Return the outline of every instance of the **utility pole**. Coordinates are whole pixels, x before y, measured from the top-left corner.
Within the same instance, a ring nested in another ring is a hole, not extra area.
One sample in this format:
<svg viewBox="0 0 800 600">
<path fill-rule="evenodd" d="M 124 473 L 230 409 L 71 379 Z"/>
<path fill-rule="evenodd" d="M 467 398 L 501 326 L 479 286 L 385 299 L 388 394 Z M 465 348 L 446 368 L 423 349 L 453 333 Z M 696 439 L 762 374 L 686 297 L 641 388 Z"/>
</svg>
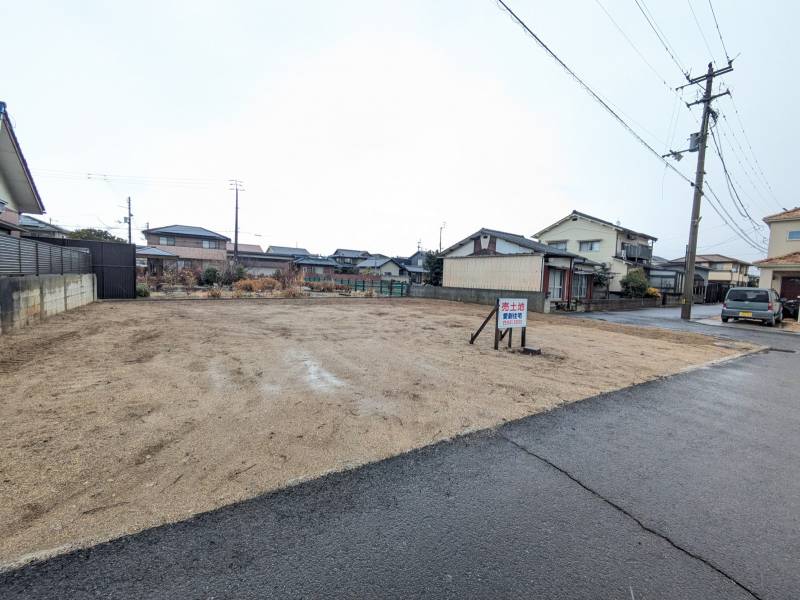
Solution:
<svg viewBox="0 0 800 600">
<path fill-rule="evenodd" d="M 130 195 L 127 199 L 127 207 L 128 213 L 127 217 L 128 231 L 128 243 L 131 244 L 132 242 L 132 219 L 131 204 L 131 200 Z"/>
<path fill-rule="evenodd" d="M 244 191 L 243 185 L 241 181 L 236 179 L 229 180 L 230 188 L 231 189 L 235 190 L 235 217 L 234 240 L 234 265 L 237 265 L 239 261 L 238 242 L 238 224 L 239 202 L 238 198 L 239 194 L 239 191 Z"/>
<path fill-rule="evenodd" d="M 441 253 L 442 249 L 442 232 L 443 230 L 446 226 L 446 222 L 442 222 L 439 233 L 439 253 Z"/>
<path fill-rule="evenodd" d="M 731 60 L 727 66 L 715 71 L 712 63 L 708 63 L 708 70 L 705 75 L 695 78 L 688 78 L 689 83 L 680 87 L 685 87 L 697 84 L 705 80 L 705 90 L 702 99 L 686 105 L 690 107 L 699 103 L 704 105 L 701 127 L 698 138 L 699 147 L 689 234 L 689 239 L 686 257 L 683 296 L 681 310 L 681 319 L 690 320 L 694 294 L 694 276 L 701 203 L 703 192 L 704 171 L 709 121 L 712 115 L 716 119 L 716 114 L 711 107 L 711 101 L 730 92 L 727 90 L 723 93 L 712 95 L 712 88 L 714 77 L 733 71 Z M 672 152 L 673 156 L 680 154 Z"/>
</svg>

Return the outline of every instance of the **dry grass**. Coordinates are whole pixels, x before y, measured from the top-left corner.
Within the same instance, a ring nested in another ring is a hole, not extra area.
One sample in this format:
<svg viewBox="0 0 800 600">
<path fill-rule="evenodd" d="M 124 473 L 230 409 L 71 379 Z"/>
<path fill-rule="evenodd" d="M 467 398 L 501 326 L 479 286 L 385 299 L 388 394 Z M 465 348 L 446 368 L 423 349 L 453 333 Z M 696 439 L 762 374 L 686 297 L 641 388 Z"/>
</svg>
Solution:
<svg viewBox="0 0 800 600">
<path fill-rule="evenodd" d="M 722 345 L 704 336 L 531 314 L 528 342 L 543 346 L 543 357 L 528 357 L 491 349 L 492 333 L 486 331 L 473 347 L 466 342 L 488 309 L 482 306 L 419 300 L 284 300 L 280 301 L 101 303 L 63 314 L 34 327 L 0 338 L 0 420 L 3 424 L 3 459 L 0 468 L 0 563 L 10 564 L 34 553 L 51 553 L 179 519 L 307 478 L 386 457 L 468 431 L 486 427 L 741 352 L 747 345 Z"/>
</svg>

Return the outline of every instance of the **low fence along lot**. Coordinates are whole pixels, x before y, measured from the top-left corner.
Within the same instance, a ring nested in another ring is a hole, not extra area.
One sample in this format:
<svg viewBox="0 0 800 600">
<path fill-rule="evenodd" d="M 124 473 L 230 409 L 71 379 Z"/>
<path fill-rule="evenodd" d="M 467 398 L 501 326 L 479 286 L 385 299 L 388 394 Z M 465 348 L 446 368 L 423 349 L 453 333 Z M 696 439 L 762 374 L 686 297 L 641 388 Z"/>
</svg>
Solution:
<svg viewBox="0 0 800 600">
<path fill-rule="evenodd" d="M 538 358 L 492 348 L 492 335 L 483 336 L 470 346 L 469 336 L 486 314 L 488 307 L 435 300 L 395 299 L 309 299 L 276 301 L 120 302 L 89 305 L 4 337 L 0 350 L 0 420 L 4 428 L 0 520 L 0 564 L 7 566 L 183 518 L 309 478 L 387 457 L 469 431 L 492 426 L 587 397 L 751 350 L 750 346 L 703 336 L 529 313 L 528 340 L 543 349 Z"/>
</svg>

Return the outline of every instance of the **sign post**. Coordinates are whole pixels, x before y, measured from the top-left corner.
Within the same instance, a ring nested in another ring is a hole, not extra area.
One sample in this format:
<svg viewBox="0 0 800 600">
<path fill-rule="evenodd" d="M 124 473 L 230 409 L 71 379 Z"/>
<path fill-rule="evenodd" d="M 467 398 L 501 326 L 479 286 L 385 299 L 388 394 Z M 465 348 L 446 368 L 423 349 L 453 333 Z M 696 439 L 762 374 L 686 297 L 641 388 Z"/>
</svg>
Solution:
<svg viewBox="0 0 800 600">
<path fill-rule="evenodd" d="M 537 348 L 527 348 L 526 343 L 527 317 L 527 298 L 497 298 L 494 307 L 475 333 L 470 336 L 470 344 L 472 344 L 491 319 L 495 318 L 494 339 L 494 349 L 498 351 L 500 343 L 507 336 L 507 345 L 510 350 L 512 346 L 513 329 L 520 329 L 521 352 L 528 354 L 540 354 L 541 350 Z"/>
</svg>

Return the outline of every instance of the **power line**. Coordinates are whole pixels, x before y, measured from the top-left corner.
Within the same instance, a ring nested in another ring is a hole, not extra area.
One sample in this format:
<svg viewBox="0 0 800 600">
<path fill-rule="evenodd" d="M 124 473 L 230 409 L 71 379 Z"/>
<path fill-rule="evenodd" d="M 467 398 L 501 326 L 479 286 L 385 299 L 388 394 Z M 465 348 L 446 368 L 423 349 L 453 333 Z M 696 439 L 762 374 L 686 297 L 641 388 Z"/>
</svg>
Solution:
<svg viewBox="0 0 800 600">
<path fill-rule="evenodd" d="M 753 219 L 743 202 L 733 182 L 716 135 L 713 126 L 710 130 L 711 136 L 725 176 L 728 189 L 732 199 L 734 200 L 734 205 L 741 216 L 746 218 L 758 228 L 762 225 Z"/>
<path fill-rule="evenodd" d="M 669 43 L 665 36 L 655 22 L 655 19 L 647 8 L 644 0 L 634 0 L 640 11 L 670 57 L 684 76 L 688 77 L 688 71 L 682 67 L 681 61 L 677 58 L 677 54 Z"/>
<path fill-rule="evenodd" d="M 687 4 L 688 4 L 694 20 L 703 41 L 709 53 L 711 59 L 714 60 L 714 54 L 710 46 L 702 28 L 693 7 L 691 0 L 687 0 Z"/>
<path fill-rule="evenodd" d="M 544 50 L 588 93 L 632 135 L 636 139 L 655 156 L 688 183 L 692 184 L 691 180 L 666 160 L 649 144 L 614 110 L 609 105 L 606 101 L 587 84 L 543 42 L 541 38 L 530 29 L 521 18 L 516 15 L 503 0 L 496 0 L 508 13 L 536 42 Z"/>
<path fill-rule="evenodd" d="M 741 116 L 733 95 L 731 92 L 730 96 L 732 105 L 745 140 L 747 144 L 755 164 L 767 188 L 778 206 L 782 207 L 782 205 L 775 195 L 769 182 L 765 175 L 751 144 L 746 132 Z"/>
<path fill-rule="evenodd" d="M 760 245 L 749 237 L 743 229 L 737 225 L 733 218 L 724 206 L 710 184 L 706 181 L 706 187 L 711 196 L 706 196 L 709 201 L 709 203 L 721 219 L 744 241 L 753 248 L 762 252 L 767 252 L 766 247 Z M 716 207 L 712 199 L 716 201 Z M 723 214 L 727 215 L 727 220 Z"/>
<path fill-rule="evenodd" d="M 713 18 L 718 35 L 726 57 L 726 60 L 730 61 L 730 57 L 726 48 L 716 15 L 713 6 L 712 1 L 708 0 L 709 5 Z"/>
<path fill-rule="evenodd" d="M 666 80 L 647 59 L 617 22 L 603 4 L 600 0 L 595 0 L 595 1 L 619 32 L 625 39 L 631 47 L 642 60 L 663 84 L 668 89 L 673 92 L 674 92 L 673 88 L 668 84 Z"/>
</svg>

